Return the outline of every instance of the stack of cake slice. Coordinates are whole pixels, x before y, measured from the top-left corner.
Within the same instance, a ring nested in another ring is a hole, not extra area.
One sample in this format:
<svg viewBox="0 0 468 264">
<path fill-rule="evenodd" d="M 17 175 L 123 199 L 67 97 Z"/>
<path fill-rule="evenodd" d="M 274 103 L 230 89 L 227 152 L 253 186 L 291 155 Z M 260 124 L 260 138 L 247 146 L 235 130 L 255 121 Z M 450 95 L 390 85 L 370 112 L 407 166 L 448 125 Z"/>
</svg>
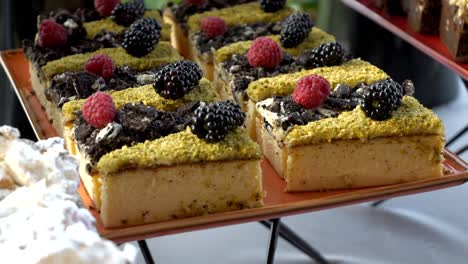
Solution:
<svg viewBox="0 0 468 264">
<path fill-rule="evenodd" d="M 260 163 L 264 155 L 286 183 L 286 191 L 320 191 L 332 189 L 365 187 L 399 183 L 442 175 L 444 133 L 441 120 L 411 97 L 414 87 L 409 80 L 400 85 L 379 68 L 361 59 L 352 58 L 332 36 L 314 26 L 308 14 L 285 7 L 285 1 L 188 1 L 169 7 L 166 16 L 174 26 L 172 42 L 201 65 L 183 59 L 166 39 L 169 29 L 160 22 L 160 12 L 145 11 L 139 0 L 111 8 L 97 7 L 98 17 L 78 21 L 65 19 L 57 13 L 40 26 L 37 41 L 26 43 L 26 53 L 31 62 L 32 81 L 36 92 L 59 134 L 64 136 L 67 148 L 79 157 L 82 180 L 106 227 L 141 224 L 259 206 L 263 205 L 262 173 Z"/>
</svg>

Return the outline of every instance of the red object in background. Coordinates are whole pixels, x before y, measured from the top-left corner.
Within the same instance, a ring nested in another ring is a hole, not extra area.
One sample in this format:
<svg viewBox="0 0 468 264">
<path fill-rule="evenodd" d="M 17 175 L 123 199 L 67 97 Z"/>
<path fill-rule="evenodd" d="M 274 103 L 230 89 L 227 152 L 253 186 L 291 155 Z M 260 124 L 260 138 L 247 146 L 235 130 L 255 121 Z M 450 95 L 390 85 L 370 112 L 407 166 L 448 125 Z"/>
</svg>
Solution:
<svg viewBox="0 0 468 264">
<path fill-rule="evenodd" d="M 372 20 L 376 23 L 398 36 L 437 61 L 459 74 L 463 79 L 468 80 L 468 63 L 459 63 L 454 61 L 448 50 L 437 35 L 425 35 L 417 33 L 410 28 L 406 17 L 402 16 L 388 16 L 382 11 L 371 5 L 369 0 L 340 0 L 346 5 L 357 12 Z"/>
</svg>

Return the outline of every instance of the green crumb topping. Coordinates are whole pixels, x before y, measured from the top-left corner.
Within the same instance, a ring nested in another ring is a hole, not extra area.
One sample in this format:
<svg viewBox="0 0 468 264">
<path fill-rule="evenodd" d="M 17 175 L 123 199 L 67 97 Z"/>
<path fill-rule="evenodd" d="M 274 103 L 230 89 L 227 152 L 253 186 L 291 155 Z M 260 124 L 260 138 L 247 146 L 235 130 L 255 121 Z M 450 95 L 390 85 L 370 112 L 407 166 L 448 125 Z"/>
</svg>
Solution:
<svg viewBox="0 0 468 264">
<path fill-rule="evenodd" d="M 103 175 L 108 175 L 129 168 L 154 168 L 159 166 L 163 166 L 188 163 L 193 163 L 215 161 L 238 160 L 260 159 L 262 156 L 259 146 L 251 139 L 243 128 L 238 128 L 230 132 L 223 141 L 213 143 L 209 143 L 199 138 L 191 132 L 189 127 L 184 131 L 154 140 L 119 149 L 111 152 L 103 156 L 99 161 L 97 165 L 99 172 Z"/>
<path fill-rule="evenodd" d="M 131 56 L 122 48 L 110 48 L 100 49 L 94 52 L 73 55 L 64 57 L 57 60 L 51 61 L 41 68 L 46 77 L 50 79 L 52 76 L 69 71 L 74 71 L 74 72 L 83 70 L 85 64 L 88 59 L 97 54 L 106 54 L 112 58 L 116 66 L 121 66 L 126 65 L 133 69 L 140 70 L 145 70 L 155 68 L 161 65 L 176 61 L 183 59 L 182 58 L 169 42 L 159 42 L 156 46 L 150 53 L 140 58 Z"/>
<path fill-rule="evenodd" d="M 87 32 L 87 38 L 91 39 L 95 37 L 99 33 L 103 30 L 106 30 L 110 32 L 118 33 L 125 29 L 125 27 L 117 24 L 110 18 L 106 18 L 100 20 L 89 22 L 84 23 L 83 25 Z M 157 20 L 161 24 L 162 30 L 161 39 L 165 41 L 170 41 L 170 36 L 171 28 L 170 24 L 164 23 L 159 11 L 155 10 L 146 11 L 144 17 L 151 17 Z"/>
<path fill-rule="evenodd" d="M 333 89 L 339 84 L 343 84 L 354 87 L 360 83 L 370 84 L 380 80 L 388 78 L 388 75 L 380 69 L 365 61 L 358 59 L 354 59 L 338 66 L 324 67 L 301 71 L 295 73 L 278 75 L 278 76 L 270 78 L 263 78 L 249 84 L 247 91 L 249 98 L 256 102 L 275 96 L 286 96 L 292 94 L 299 79 L 305 76 L 313 74 L 319 75 L 327 79 L 330 84 L 330 88 Z"/>
<path fill-rule="evenodd" d="M 264 23 L 280 21 L 284 19 L 292 13 L 293 13 L 293 10 L 289 8 L 284 8 L 278 11 L 273 13 L 269 13 L 265 12 L 260 8 L 260 4 L 257 2 L 252 2 L 252 3 L 237 5 L 231 7 L 219 9 L 198 14 L 191 16 L 188 20 L 189 32 L 196 32 L 200 31 L 200 24 L 202 19 L 206 17 L 215 16 L 219 17 L 225 20 L 226 24 L 229 26 L 234 25 L 247 24 L 251 24 L 259 22 L 266 22 Z"/>
<path fill-rule="evenodd" d="M 183 98 L 175 100 L 163 98 L 157 93 L 151 84 L 134 88 L 131 88 L 120 91 L 112 91 L 106 92 L 112 96 L 115 105 L 117 109 L 128 103 L 133 103 L 142 102 L 147 105 L 163 111 L 173 111 L 187 103 L 195 101 L 201 101 L 210 102 L 217 101 L 219 98 L 211 84 L 208 80 L 204 78 L 200 80 L 199 86 L 187 93 Z M 74 113 L 82 108 L 85 101 L 85 98 L 80 100 L 76 100 L 65 103 L 62 108 L 62 112 L 64 117 L 64 122 L 72 122 L 76 117 Z"/>
<path fill-rule="evenodd" d="M 334 36 L 331 35 L 316 27 L 313 27 L 312 30 L 306 39 L 300 44 L 296 47 L 293 48 L 283 49 L 287 52 L 295 56 L 299 55 L 303 50 L 315 48 L 319 46 L 324 43 L 336 41 Z M 231 58 L 233 54 L 246 54 L 253 41 L 240 41 L 223 47 L 219 49 L 215 52 L 215 56 L 217 63 L 223 62 Z M 281 46 L 280 37 L 276 35 L 269 36 Z"/>
<path fill-rule="evenodd" d="M 293 146 L 318 143 L 323 142 L 330 142 L 334 140 L 344 140 L 359 139 L 363 141 L 374 138 L 381 137 L 428 135 L 439 135 L 444 136 L 444 128 L 441 120 L 430 110 L 421 105 L 416 99 L 410 96 L 405 96 L 401 105 L 393 114 L 391 118 L 383 121 L 377 121 L 367 118 L 359 105 L 354 110 L 341 113 L 337 118 L 327 118 L 312 122 L 302 126 L 295 126 L 288 134 L 285 139 L 285 143 L 289 146 Z"/>
</svg>

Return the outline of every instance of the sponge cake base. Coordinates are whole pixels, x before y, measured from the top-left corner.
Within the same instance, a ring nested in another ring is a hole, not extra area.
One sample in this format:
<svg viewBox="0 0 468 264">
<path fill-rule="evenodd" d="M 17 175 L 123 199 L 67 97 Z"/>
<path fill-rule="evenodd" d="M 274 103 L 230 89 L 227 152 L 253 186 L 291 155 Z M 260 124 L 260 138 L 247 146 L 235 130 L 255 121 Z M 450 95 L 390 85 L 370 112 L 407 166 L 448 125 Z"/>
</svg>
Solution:
<svg viewBox="0 0 468 264">
<path fill-rule="evenodd" d="M 364 142 L 359 140 L 343 140 L 291 147 L 279 145 L 276 139 L 264 128 L 260 125 L 262 121 L 258 120 L 257 129 L 257 136 L 265 156 L 276 170 L 286 181 L 286 191 L 290 192 L 303 191 L 322 191 L 336 189 L 358 188 L 402 183 L 435 177 L 439 177 L 443 175 L 442 155 L 444 140 L 440 135 L 429 135 L 375 138 Z"/>
</svg>

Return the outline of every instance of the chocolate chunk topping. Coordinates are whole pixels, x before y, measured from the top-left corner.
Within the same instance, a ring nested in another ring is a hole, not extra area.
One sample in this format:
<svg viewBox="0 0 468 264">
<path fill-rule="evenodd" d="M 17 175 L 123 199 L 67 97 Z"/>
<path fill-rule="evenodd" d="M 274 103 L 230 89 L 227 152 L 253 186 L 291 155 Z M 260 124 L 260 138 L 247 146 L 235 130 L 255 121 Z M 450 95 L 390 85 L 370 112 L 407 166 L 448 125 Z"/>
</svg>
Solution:
<svg viewBox="0 0 468 264">
<path fill-rule="evenodd" d="M 279 115 L 281 121 L 280 124 L 281 128 L 286 131 L 296 125 L 305 125 L 310 122 L 316 121 L 322 119 L 336 117 L 343 112 L 355 109 L 362 99 L 360 95 L 354 91 L 359 88 L 364 90 L 367 86 L 359 85 L 353 88 L 339 84 L 331 93 L 328 99 L 321 107 L 312 109 L 306 109 L 296 103 L 291 96 L 279 97 L 274 97 L 272 103 L 268 105 L 264 105 L 263 107 L 268 110 Z"/>
<path fill-rule="evenodd" d="M 127 66 L 117 67 L 112 77 L 107 82 L 103 79 L 91 73 L 85 72 L 75 72 L 77 73 L 68 72 L 54 76 L 50 86 L 46 91 L 46 95 L 47 99 L 54 102 L 57 106 L 61 108 L 63 104 L 71 100 L 84 99 L 88 97 L 97 91 L 113 90 L 117 91 L 152 83 L 154 75 L 157 69 L 151 71 L 141 72 L 137 72 Z M 145 75 L 148 78 L 139 78 L 137 77 Z"/>
<path fill-rule="evenodd" d="M 131 103 L 125 105 L 117 111 L 115 121 L 111 123 L 104 128 L 100 129 L 92 128 L 83 118 L 81 112 L 77 113 L 78 117 L 75 121 L 74 126 L 74 134 L 79 146 L 80 150 L 85 152 L 92 165 L 95 165 L 103 155 L 121 147 L 152 140 L 182 131 L 189 123 L 195 110 L 199 104 L 198 102 L 193 102 L 182 107 L 175 112 L 163 112 L 142 103 Z"/>
<path fill-rule="evenodd" d="M 249 63 L 246 56 L 238 54 L 234 54 L 230 60 L 228 60 L 222 64 L 223 68 L 232 75 L 233 85 L 234 92 L 237 93 L 245 91 L 250 83 L 261 78 L 269 77 L 273 77 L 277 75 L 286 73 L 295 72 L 301 70 L 302 66 L 297 63 L 294 57 L 283 51 L 283 57 L 281 61 L 279 66 L 275 69 L 271 70 L 267 70 L 263 68 L 259 67 L 252 67 Z"/>
</svg>

